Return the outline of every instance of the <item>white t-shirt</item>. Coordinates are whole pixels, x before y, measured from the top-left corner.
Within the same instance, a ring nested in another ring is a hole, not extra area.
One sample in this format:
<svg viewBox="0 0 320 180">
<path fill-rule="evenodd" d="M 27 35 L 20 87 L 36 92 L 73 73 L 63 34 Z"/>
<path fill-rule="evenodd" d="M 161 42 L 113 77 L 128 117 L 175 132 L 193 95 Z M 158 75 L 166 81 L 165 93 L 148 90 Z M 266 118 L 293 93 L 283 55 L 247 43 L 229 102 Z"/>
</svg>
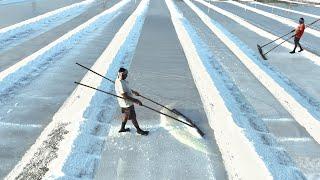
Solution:
<svg viewBox="0 0 320 180">
<path fill-rule="evenodd" d="M 123 97 L 122 94 L 127 93 L 128 96 L 132 97 L 133 95 L 131 90 L 129 86 L 128 87 L 128 82 L 124 80 L 121 80 L 117 78 L 115 82 L 115 91 L 118 96 Z M 119 105 L 124 108 L 129 107 L 133 105 L 133 103 L 132 101 L 120 98 L 117 98 Z"/>
</svg>

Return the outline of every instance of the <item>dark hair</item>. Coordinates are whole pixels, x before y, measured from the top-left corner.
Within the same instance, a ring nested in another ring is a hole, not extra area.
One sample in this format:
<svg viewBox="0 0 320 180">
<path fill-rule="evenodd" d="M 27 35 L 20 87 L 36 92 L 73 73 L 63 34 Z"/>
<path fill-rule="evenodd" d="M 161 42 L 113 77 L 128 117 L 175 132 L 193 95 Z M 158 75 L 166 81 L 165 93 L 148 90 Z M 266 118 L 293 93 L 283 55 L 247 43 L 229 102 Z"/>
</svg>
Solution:
<svg viewBox="0 0 320 180">
<path fill-rule="evenodd" d="M 127 70 L 125 68 L 121 67 L 118 72 L 126 72 Z"/>
<path fill-rule="evenodd" d="M 304 23 L 304 18 L 301 17 L 299 20 L 299 23 Z"/>
</svg>

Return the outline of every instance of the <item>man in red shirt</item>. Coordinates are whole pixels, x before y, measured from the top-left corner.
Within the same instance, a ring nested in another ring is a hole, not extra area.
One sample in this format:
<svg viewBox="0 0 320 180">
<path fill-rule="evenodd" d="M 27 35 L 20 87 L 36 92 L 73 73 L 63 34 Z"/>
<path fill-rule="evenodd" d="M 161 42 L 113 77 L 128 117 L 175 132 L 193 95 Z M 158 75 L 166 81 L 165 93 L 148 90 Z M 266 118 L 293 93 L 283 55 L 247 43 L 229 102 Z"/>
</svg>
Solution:
<svg viewBox="0 0 320 180">
<path fill-rule="evenodd" d="M 305 29 L 304 18 L 300 18 L 299 21 L 299 25 L 295 30 L 294 40 L 295 46 L 293 50 L 294 51 L 289 52 L 292 54 L 296 52 L 295 51 L 298 45 L 300 48 L 300 50 L 298 52 L 304 51 L 303 50 L 299 42 L 303 34 Z"/>
</svg>

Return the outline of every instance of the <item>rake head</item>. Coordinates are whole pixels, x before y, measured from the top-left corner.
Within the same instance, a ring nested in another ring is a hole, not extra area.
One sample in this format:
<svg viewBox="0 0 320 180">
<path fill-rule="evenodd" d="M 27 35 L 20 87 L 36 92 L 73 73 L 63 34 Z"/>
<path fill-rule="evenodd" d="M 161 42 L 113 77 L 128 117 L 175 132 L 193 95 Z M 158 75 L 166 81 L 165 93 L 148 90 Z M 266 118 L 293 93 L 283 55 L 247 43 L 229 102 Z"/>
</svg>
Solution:
<svg viewBox="0 0 320 180">
<path fill-rule="evenodd" d="M 187 120 L 187 122 L 189 122 L 197 131 L 201 136 L 202 137 L 205 135 L 204 132 L 199 129 L 199 127 L 194 124 L 192 120 L 187 117 L 177 110 L 175 109 L 171 110 L 176 114 L 181 116 Z"/>
<path fill-rule="evenodd" d="M 268 60 L 267 59 L 264 53 L 263 52 L 262 48 L 258 43 L 257 46 L 259 53 L 264 60 Z"/>
</svg>

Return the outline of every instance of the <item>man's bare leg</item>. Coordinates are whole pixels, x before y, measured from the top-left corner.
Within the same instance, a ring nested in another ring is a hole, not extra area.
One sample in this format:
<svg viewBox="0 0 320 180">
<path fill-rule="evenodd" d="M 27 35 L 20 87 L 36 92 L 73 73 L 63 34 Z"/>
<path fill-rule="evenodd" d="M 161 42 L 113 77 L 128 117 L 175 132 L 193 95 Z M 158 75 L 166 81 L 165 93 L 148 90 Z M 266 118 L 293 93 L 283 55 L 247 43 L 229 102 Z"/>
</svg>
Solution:
<svg viewBox="0 0 320 180">
<path fill-rule="evenodd" d="M 123 132 L 127 132 L 130 131 L 130 128 L 125 128 L 125 126 L 128 120 L 129 116 L 128 114 L 123 114 L 123 118 L 120 130 L 119 129 L 119 133 Z"/>
<path fill-rule="evenodd" d="M 303 49 L 299 41 L 298 44 L 298 45 L 300 49 L 298 52 L 304 51 L 303 50 Z"/>
<path fill-rule="evenodd" d="M 143 135 L 148 135 L 149 131 L 145 131 L 140 128 L 137 120 L 135 119 L 137 118 L 133 118 L 132 121 L 133 124 L 137 130 L 137 133 Z"/>
<path fill-rule="evenodd" d="M 295 53 L 296 48 L 297 48 L 298 43 L 295 39 L 294 41 L 294 45 L 295 43 L 294 48 L 290 53 L 292 54 Z"/>
</svg>

